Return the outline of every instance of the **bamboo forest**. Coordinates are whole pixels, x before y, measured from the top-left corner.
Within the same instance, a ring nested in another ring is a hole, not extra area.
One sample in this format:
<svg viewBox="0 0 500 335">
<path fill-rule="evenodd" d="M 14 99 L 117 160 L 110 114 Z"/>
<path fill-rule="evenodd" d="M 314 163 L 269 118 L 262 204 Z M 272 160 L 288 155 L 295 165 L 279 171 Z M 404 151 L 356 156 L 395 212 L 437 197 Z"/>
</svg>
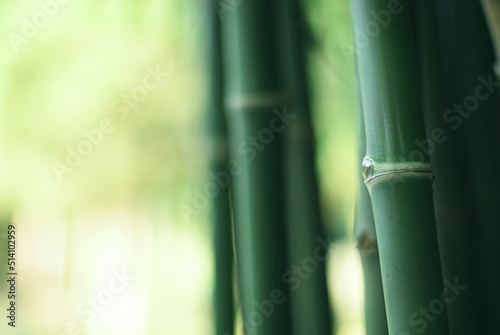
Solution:
<svg viewBox="0 0 500 335">
<path fill-rule="evenodd" d="M 22 0 L 0 3 L 0 24 L 3 44 L 0 62 L 0 300 L 1 335 L 499 335 L 500 280 L 500 165 L 500 0 Z"/>
</svg>

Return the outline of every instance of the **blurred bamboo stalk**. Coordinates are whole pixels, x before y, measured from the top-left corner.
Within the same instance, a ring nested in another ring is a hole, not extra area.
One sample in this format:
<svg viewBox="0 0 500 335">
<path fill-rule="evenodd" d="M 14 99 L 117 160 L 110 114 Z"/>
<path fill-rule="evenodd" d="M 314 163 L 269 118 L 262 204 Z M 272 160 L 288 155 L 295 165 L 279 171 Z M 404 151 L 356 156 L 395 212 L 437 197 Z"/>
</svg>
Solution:
<svg viewBox="0 0 500 335">
<path fill-rule="evenodd" d="M 229 177 L 224 181 L 225 187 L 220 186 L 219 193 L 213 200 L 212 227 L 215 271 L 214 290 L 215 335 L 221 335 L 227 332 L 233 333 L 234 329 L 233 265 L 234 263 L 232 221 L 229 193 Z M 229 156 L 228 149 L 226 123 L 224 115 L 223 98 L 223 72 L 220 35 L 220 22 L 216 12 L 211 7 L 211 1 L 209 1 L 209 26 L 207 30 L 209 45 L 209 102 L 208 121 L 212 144 L 211 153 L 211 172 L 217 175 L 226 171 Z"/>
<path fill-rule="evenodd" d="M 377 34 L 364 44 L 357 40 L 358 61 L 358 72 L 366 131 L 367 155 L 363 161 L 363 172 L 370 195 L 376 227 L 389 332 L 393 334 L 407 333 L 411 327 L 418 326 L 418 331 L 431 335 L 444 335 L 449 333 L 444 303 L 440 315 L 428 322 L 418 316 L 419 309 L 440 297 L 443 289 L 442 276 L 432 197 L 432 173 L 428 158 L 414 143 L 415 139 L 425 138 L 425 130 L 418 91 L 418 80 L 409 13 L 404 7 L 409 4 L 405 1 L 390 5 L 384 0 L 352 0 L 352 12 L 355 30 L 370 31 L 377 23 Z M 382 25 L 373 19 L 373 12 L 390 17 L 390 24 Z"/>
<path fill-rule="evenodd" d="M 476 1 L 459 0 L 455 1 L 443 0 L 438 5 L 442 44 L 448 43 L 449 48 L 443 48 L 443 56 L 448 67 L 446 86 L 451 87 L 454 106 L 454 112 L 447 115 L 447 120 L 452 122 L 453 129 L 463 129 L 463 153 L 460 164 L 464 165 L 467 171 L 466 181 L 471 200 L 469 205 L 473 215 L 473 223 L 477 232 L 477 248 L 476 266 L 475 270 L 478 299 L 478 304 L 474 307 L 477 311 L 479 328 L 474 333 L 486 334 L 496 332 L 500 307 L 498 303 L 500 296 L 496 286 L 500 279 L 500 265 L 495 257 L 500 253 L 500 245 L 496 242 L 500 232 L 500 183 L 498 149 L 498 112 L 500 108 L 498 97 L 498 88 L 500 84 L 492 71 L 492 65 L 495 61 L 493 47 L 480 3 Z M 463 334 L 458 330 L 456 334 Z"/>
<path fill-rule="evenodd" d="M 287 271 L 285 217 L 283 128 L 294 121 L 286 106 L 289 102 L 282 79 L 278 32 L 279 28 L 276 19 L 279 15 L 277 3 L 261 0 L 242 1 L 222 20 L 223 42 L 223 55 L 225 62 L 225 99 L 229 133 L 230 163 L 233 168 L 232 192 L 238 280 L 241 301 L 244 333 L 262 335 L 291 334 L 291 325 L 287 287 L 281 276 Z"/>
<path fill-rule="evenodd" d="M 291 267 L 303 267 L 307 277 L 292 284 L 290 296 L 293 328 L 292 334 L 299 335 L 330 335 L 332 331 L 331 313 L 326 278 L 326 259 L 322 256 L 315 256 L 314 252 L 318 245 L 317 239 L 325 237 L 324 230 L 320 215 L 317 181 L 315 167 L 314 137 L 310 115 L 310 107 L 302 41 L 304 33 L 300 28 L 300 23 L 304 23 L 302 13 L 297 0 L 280 0 L 283 6 L 281 12 L 284 18 L 283 26 L 284 30 L 284 45 L 282 52 L 284 71 L 284 79 L 291 97 L 290 110 L 296 117 L 286 130 L 286 181 L 288 244 L 289 260 Z"/>
<path fill-rule="evenodd" d="M 477 301 L 474 273 L 477 254 L 475 241 L 476 229 L 472 216 L 466 182 L 466 170 L 463 162 L 464 148 L 462 142 L 462 130 L 451 130 L 443 116 L 448 107 L 453 105 L 446 88 L 442 63 L 435 0 L 419 0 L 411 3 L 410 7 L 420 83 L 420 93 L 426 124 L 426 138 L 418 140 L 420 146 L 428 152 L 435 178 L 433 183 L 437 230 L 444 278 L 452 280 L 456 277 L 460 284 L 468 287 L 460 296 L 447 306 L 450 329 L 452 335 L 476 333 L 479 327 L 476 309 Z M 452 42 L 449 33 L 446 44 Z"/>
</svg>

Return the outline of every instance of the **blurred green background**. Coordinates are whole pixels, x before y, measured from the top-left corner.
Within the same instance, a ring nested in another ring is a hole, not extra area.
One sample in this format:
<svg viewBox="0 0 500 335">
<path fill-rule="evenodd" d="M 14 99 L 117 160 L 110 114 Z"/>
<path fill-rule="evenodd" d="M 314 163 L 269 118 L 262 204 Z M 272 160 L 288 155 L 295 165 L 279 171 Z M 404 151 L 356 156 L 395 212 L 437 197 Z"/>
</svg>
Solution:
<svg viewBox="0 0 500 335">
<path fill-rule="evenodd" d="M 212 334 L 212 267 L 209 222 L 210 206 L 186 220 L 180 208 L 192 202 L 193 189 L 202 187 L 208 176 L 207 136 L 205 124 L 207 80 L 205 35 L 208 11 L 215 10 L 208 1 L 134 0 L 21 1 L 0 3 L 0 24 L 3 37 L 0 58 L 0 203 L 2 215 L 0 248 L 4 250 L 7 225 L 13 221 L 18 231 L 18 322 L 15 334 L 135 334 Z M 312 0 L 303 3 L 314 36 L 308 52 L 308 67 L 317 144 L 317 167 L 320 181 L 322 210 L 328 230 L 336 239 L 328 266 L 330 289 L 336 315 L 339 335 L 362 334 L 362 286 L 357 254 L 351 241 L 356 179 L 358 174 L 353 55 L 348 52 L 352 37 L 349 1 Z M 120 292 L 107 295 L 109 284 L 122 270 L 134 278 Z M 104 119 L 112 125 L 112 130 L 94 138 L 96 145 L 84 147 L 85 133 L 100 127 Z M 157 68 L 162 72 L 156 88 L 144 90 L 144 79 Z M 66 163 L 68 152 L 79 150 L 87 153 L 71 167 Z M 5 273 L 1 270 L 0 307 L 7 306 Z M 95 317 L 81 311 L 105 297 L 107 304 L 94 306 Z M 142 98 L 126 105 L 127 94 Z M 3 333 L 11 331 L 4 322 L 0 326 Z"/>
</svg>

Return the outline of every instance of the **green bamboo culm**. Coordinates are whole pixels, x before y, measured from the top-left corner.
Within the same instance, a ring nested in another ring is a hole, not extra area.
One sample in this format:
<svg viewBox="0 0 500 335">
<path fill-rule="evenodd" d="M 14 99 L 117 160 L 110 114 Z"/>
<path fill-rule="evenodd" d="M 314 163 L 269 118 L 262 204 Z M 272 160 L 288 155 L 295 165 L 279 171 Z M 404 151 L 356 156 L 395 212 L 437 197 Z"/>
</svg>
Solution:
<svg viewBox="0 0 500 335">
<path fill-rule="evenodd" d="M 363 162 L 363 172 L 370 195 L 376 228 L 389 333 L 398 335 L 425 331 L 429 335 L 449 335 L 447 316 L 444 303 L 439 304 L 440 315 L 429 320 L 423 317 L 421 310 L 428 313 L 429 305 L 441 297 L 443 284 L 432 196 L 432 173 L 428 157 L 418 147 L 414 141 L 425 137 L 425 130 L 420 101 L 415 54 L 407 2 L 379 0 L 351 0 L 354 28 L 367 34 L 369 42 L 356 40 L 357 60 L 365 126 L 367 152 Z M 373 13 L 385 14 L 384 18 L 390 17 L 390 24 L 381 24 L 374 20 Z"/>
<path fill-rule="evenodd" d="M 470 201 L 469 206 L 473 215 L 472 219 L 477 234 L 470 238 L 477 238 L 477 244 L 474 273 L 476 286 L 466 288 L 477 291 L 478 301 L 477 306 L 470 306 L 477 311 L 478 327 L 473 333 L 486 334 L 497 332 L 500 294 L 496 287 L 500 279 L 500 266 L 497 259 L 500 249 L 497 238 L 500 234 L 500 186 L 498 147 L 498 114 L 500 107 L 498 96 L 500 83 L 494 73 L 495 53 L 480 1 L 452 0 L 441 0 L 438 9 L 438 16 L 442 33 L 441 40 L 451 45 L 447 48 L 443 48 L 443 56 L 448 67 L 446 86 L 450 87 L 454 105 L 445 117 L 452 128 L 463 132 L 463 153 L 461 163 L 465 166 L 467 173 L 466 179 Z"/>
<path fill-rule="evenodd" d="M 320 214 L 315 164 L 314 136 L 311 122 L 310 107 L 302 41 L 303 32 L 301 28 L 304 18 L 297 0 L 280 0 L 283 9 L 281 12 L 284 17 L 283 28 L 285 37 L 282 52 L 284 71 L 284 77 L 291 100 L 290 111 L 295 117 L 285 131 L 286 141 L 286 192 L 287 218 L 290 271 L 297 271 L 294 275 L 289 273 L 285 278 L 291 287 L 290 300 L 292 315 L 293 335 L 330 335 L 332 331 L 332 319 L 326 277 L 327 250 L 317 240 L 329 241 L 325 236 Z M 303 273 L 302 277 L 298 276 L 298 270 Z"/>
<path fill-rule="evenodd" d="M 365 329 L 366 335 L 389 335 L 388 329 L 380 265 L 378 245 L 372 208 L 368 191 L 364 183 L 363 175 L 360 170 L 358 182 L 358 191 L 356 203 L 353 234 L 360 257 L 363 271 L 365 297 L 364 302 Z M 359 113 L 358 118 L 358 145 L 359 161 L 361 162 L 366 152 L 366 145 L 365 130 L 362 109 L 361 92 L 358 84 L 358 103 L 357 105 Z"/>
<path fill-rule="evenodd" d="M 238 282 L 242 311 L 243 327 L 245 334 L 268 335 L 291 334 L 288 288 L 282 277 L 287 270 L 287 255 L 285 222 L 283 149 L 284 144 L 282 127 L 294 122 L 287 109 L 288 101 L 282 79 L 278 27 L 276 19 L 279 15 L 277 3 L 261 0 L 242 1 L 226 14 L 222 22 L 225 83 L 225 99 L 229 133 L 230 149 L 229 169 L 232 176 L 232 191 Z"/>
<path fill-rule="evenodd" d="M 452 44 L 452 38 L 447 30 L 445 34 L 446 45 L 440 45 L 438 24 L 436 14 L 436 0 L 420 0 L 411 2 L 411 14 L 418 66 L 421 98 L 426 125 L 427 139 L 419 139 L 418 143 L 430 156 L 432 169 L 435 177 L 433 185 L 437 230 L 444 278 L 451 282 L 456 281 L 466 290 L 461 290 L 459 297 L 454 298 L 452 292 L 446 292 L 450 331 L 451 335 L 474 334 L 479 329 L 477 309 L 471 306 L 477 306 L 476 256 L 476 225 L 473 219 L 470 196 L 467 187 L 467 172 L 463 161 L 464 153 L 462 129 L 452 129 L 443 117 L 448 109 L 453 106 L 454 101 L 450 94 L 450 87 L 445 85 L 444 72 L 441 55 L 441 48 L 446 49 Z M 449 62 L 449 58 L 445 58 L 443 62 Z"/>
<path fill-rule="evenodd" d="M 209 70 L 208 115 L 208 122 L 211 140 L 211 173 L 215 174 L 221 183 L 219 193 L 213 200 L 212 228 L 214 253 L 214 294 L 215 334 L 220 335 L 228 332 L 232 334 L 234 330 L 234 318 L 233 274 L 234 262 L 232 224 L 229 190 L 230 179 L 223 176 L 226 172 L 229 154 L 228 149 L 226 124 L 223 103 L 223 80 L 220 32 L 220 23 L 217 14 L 212 8 L 211 0 L 209 4 L 208 37 L 209 60 L 208 65 Z"/>
</svg>

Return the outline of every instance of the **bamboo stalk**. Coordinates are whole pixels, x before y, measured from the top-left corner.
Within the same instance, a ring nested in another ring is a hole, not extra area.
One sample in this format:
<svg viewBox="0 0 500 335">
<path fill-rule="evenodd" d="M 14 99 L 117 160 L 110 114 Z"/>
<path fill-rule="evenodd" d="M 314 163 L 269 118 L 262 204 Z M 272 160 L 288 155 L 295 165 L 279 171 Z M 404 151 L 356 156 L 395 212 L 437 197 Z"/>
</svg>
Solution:
<svg viewBox="0 0 500 335">
<path fill-rule="evenodd" d="M 409 14 L 404 8 L 407 2 L 389 6 L 386 0 L 352 0 L 352 12 L 355 30 L 367 31 L 375 22 L 371 13 L 386 10 L 391 16 L 390 24 L 383 26 L 379 24 L 378 34 L 370 39 L 369 44 L 358 44 L 358 64 L 367 142 L 367 155 L 363 161 L 363 171 L 371 199 L 376 227 L 388 324 L 390 334 L 404 334 L 414 332 L 413 326 L 429 335 L 443 335 L 449 333 L 444 303 L 440 315 L 428 320 L 419 315 L 420 307 L 427 313 L 430 303 L 441 297 L 443 285 L 432 198 L 432 174 L 428 158 L 419 151 L 413 140 L 426 137 L 419 97 L 415 55 L 412 41 Z"/>
<path fill-rule="evenodd" d="M 495 256 L 500 253 L 500 248 L 496 240 L 500 233 L 500 178 L 498 168 L 497 134 L 498 114 L 500 107 L 498 99 L 498 81 L 492 72 L 492 65 L 495 60 L 493 48 L 480 3 L 475 1 L 448 1 L 442 1 L 448 8 L 438 7 L 440 16 L 452 18 L 445 21 L 441 28 L 443 32 L 443 40 L 452 38 L 453 44 L 450 49 L 443 49 L 443 56 L 450 65 L 449 71 L 454 77 L 450 76 L 446 85 L 452 87 L 455 104 L 462 109 L 450 115 L 453 119 L 453 127 L 462 129 L 464 136 L 463 145 L 464 149 L 461 162 L 467 170 L 467 184 L 474 224 L 477 232 L 477 251 L 475 275 L 477 279 L 476 288 L 479 300 L 476 307 L 479 327 L 474 333 L 484 334 L 497 332 L 497 316 L 500 312 L 500 307 L 497 302 L 500 298 L 496 285 L 500 280 L 500 266 Z M 471 109 L 471 102 L 475 105 Z"/>
<path fill-rule="evenodd" d="M 466 171 L 463 162 L 464 149 L 462 143 L 463 133 L 459 130 L 452 130 L 443 118 L 444 112 L 455 103 L 446 89 L 440 49 L 438 25 L 436 15 L 436 2 L 432 0 L 420 0 L 411 3 L 412 22 L 420 82 L 420 92 L 426 125 L 426 139 L 419 139 L 419 145 L 428 149 L 435 178 L 433 183 L 437 230 L 444 277 L 450 280 L 457 278 L 461 284 L 468 287 L 459 297 L 447 306 L 450 329 L 452 335 L 476 333 L 479 327 L 476 309 L 470 307 L 477 305 L 475 272 L 477 252 L 474 236 L 476 228 L 472 216 L 466 182 Z M 449 34 L 446 34 L 448 39 L 446 49 L 451 42 Z"/>
<path fill-rule="evenodd" d="M 353 234 L 359 253 L 363 270 L 364 288 L 365 293 L 364 306 L 365 328 L 366 335 L 388 335 L 387 317 L 386 313 L 380 265 L 378 245 L 372 208 L 368 191 L 363 181 L 363 176 L 360 170 L 359 174 L 358 189 L 355 214 L 354 229 Z M 366 145 L 365 130 L 362 109 L 362 105 L 360 88 L 358 83 L 358 109 L 359 113 L 358 118 L 358 137 L 359 141 L 358 146 L 359 159 L 361 163 L 366 151 Z"/>
<path fill-rule="evenodd" d="M 287 287 L 281 277 L 287 269 L 283 170 L 283 132 L 278 130 L 294 121 L 284 107 L 288 102 L 282 81 L 278 44 L 278 29 L 275 18 L 279 16 L 276 3 L 262 0 L 242 1 L 232 12 L 227 14 L 222 22 L 226 81 L 226 108 L 229 129 L 230 153 L 233 169 L 232 191 L 238 278 L 245 334 L 250 333 L 260 335 L 291 333 Z"/>
<path fill-rule="evenodd" d="M 292 100 L 291 111 L 296 117 L 286 130 L 286 181 L 288 242 L 289 248 L 290 266 L 307 266 L 307 278 L 292 286 L 290 295 L 293 329 L 292 334 L 299 335 L 321 334 L 330 335 L 332 330 L 331 311 L 329 303 L 326 276 L 326 260 L 322 257 L 316 257 L 314 252 L 318 245 L 317 238 L 325 238 L 320 215 L 315 163 L 314 136 L 311 124 L 309 99 L 304 59 L 304 51 L 302 47 L 301 38 L 304 34 L 298 26 L 303 19 L 297 0 L 284 0 L 282 13 L 285 18 L 283 26 L 285 39 L 283 50 L 285 81 Z"/>
<path fill-rule="evenodd" d="M 220 335 L 228 332 L 233 334 L 234 326 L 233 266 L 234 262 L 231 209 L 229 195 L 229 185 L 220 188 L 219 193 L 213 200 L 212 227 L 212 235 L 214 251 L 214 298 L 215 334 Z M 228 154 L 227 132 L 223 106 L 223 84 L 222 62 L 219 19 L 215 11 L 210 8 L 208 36 L 209 46 L 209 117 L 208 122 L 212 141 L 211 158 L 211 172 L 217 175 L 222 171 L 226 171 L 228 160 Z M 227 179 L 225 184 L 230 184 Z"/>
</svg>

